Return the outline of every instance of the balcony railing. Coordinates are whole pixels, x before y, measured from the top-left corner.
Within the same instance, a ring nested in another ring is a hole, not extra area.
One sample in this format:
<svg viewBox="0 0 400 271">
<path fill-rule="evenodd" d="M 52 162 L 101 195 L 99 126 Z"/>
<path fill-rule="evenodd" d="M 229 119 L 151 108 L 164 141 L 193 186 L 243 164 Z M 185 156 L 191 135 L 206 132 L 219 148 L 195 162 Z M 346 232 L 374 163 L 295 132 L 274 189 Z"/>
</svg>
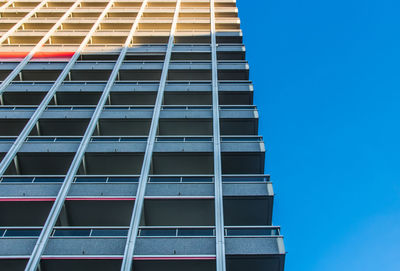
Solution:
<svg viewBox="0 0 400 271">
<path fill-rule="evenodd" d="M 213 175 L 183 175 L 179 176 L 175 175 L 151 175 L 148 179 L 148 183 L 213 183 Z M 74 178 L 74 183 L 137 183 L 139 179 L 139 175 L 114 175 L 110 176 L 102 175 L 79 175 Z M 64 180 L 64 176 L 60 175 L 51 175 L 53 176 L 45 175 L 25 176 L 5 175 L 0 178 L 0 183 L 62 183 Z M 224 183 L 265 183 L 269 182 L 269 175 L 223 175 L 222 179 Z"/>
<path fill-rule="evenodd" d="M 51 233 L 51 237 L 58 238 L 74 238 L 107 237 L 111 238 L 122 237 L 126 237 L 129 229 L 128 227 L 55 227 Z M 215 237 L 215 227 L 193 227 L 189 226 L 181 227 L 168 227 L 160 226 L 158 227 L 140 227 L 138 231 L 138 237 L 146 238 L 147 237 Z M 224 233 L 226 237 L 273 237 L 280 236 L 280 228 L 275 226 L 239 226 L 235 227 L 225 227 Z M 27 238 L 38 237 L 42 229 L 39 227 L 0 227 L 0 238 Z"/>
</svg>

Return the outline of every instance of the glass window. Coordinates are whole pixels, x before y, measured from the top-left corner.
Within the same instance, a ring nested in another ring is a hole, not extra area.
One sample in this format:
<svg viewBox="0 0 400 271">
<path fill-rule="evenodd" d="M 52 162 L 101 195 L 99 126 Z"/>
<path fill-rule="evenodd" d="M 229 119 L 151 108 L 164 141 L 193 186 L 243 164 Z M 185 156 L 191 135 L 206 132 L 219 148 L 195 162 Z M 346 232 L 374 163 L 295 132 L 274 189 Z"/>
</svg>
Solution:
<svg viewBox="0 0 400 271">
<path fill-rule="evenodd" d="M 72 236 L 89 236 L 91 230 L 89 229 L 56 229 L 54 232 L 53 236 L 63 236 L 67 237 Z"/>
<path fill-rule="evenodd" d="M 178 229 L 178 236 L 213 236 L 213 229 L 211 228 L 180 228 L 182 229 Z"/>
<path fill-rule="evenodd" d="M 108 181 L 109 182 L 117 182 L 132 183 L 136 183 L 140 180 L 139 179 L 138 177 L 110 177 Z"/>
<path fill-rule="evenodd" d="M 128 232 L 128 229 L 93 229 L 91 235 L 92 236 L 119 236 L 123 237 L 127 236 Z"/>
<path fill-rule="evenodd" d="M 7 229 L 4 235 L 4 237 L 35 237 L 40 235 L 41 230 L 39 229 Z"/>
<path fill-rule="evenodd" d="M 176 229 L 141 229 L 140 232 L 140 236 L 176 236 Z"/>
</svg>

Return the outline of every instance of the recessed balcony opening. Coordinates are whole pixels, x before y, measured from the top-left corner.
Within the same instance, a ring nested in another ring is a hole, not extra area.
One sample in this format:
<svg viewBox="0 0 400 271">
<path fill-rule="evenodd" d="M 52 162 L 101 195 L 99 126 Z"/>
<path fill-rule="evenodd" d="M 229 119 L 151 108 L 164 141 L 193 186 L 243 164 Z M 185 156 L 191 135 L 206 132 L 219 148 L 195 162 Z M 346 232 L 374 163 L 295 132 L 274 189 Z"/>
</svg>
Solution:
<svg viewBox="0 0 400 271">
<path fill-rule="evenodd" d="M 102 70 L 98 69 L 100 70 L 71 70 L 70 74 L 70 78 L 67 77 L 65 80 L 67 81 L 69 79 L 72 81 L 107 81 L 112 71 L 110 70 Z"/>
<path fill-rule="evenodd" d="M 169 36 L 167 35 L 165 36 L 134 36 L 133 39 L 133 44 L 167 44 L 168 42 Z"/>
<path fill-rule="evenodd" d="M 7 31 L 12 28 L 15 24 L 16 23 L 2 23 L 4 22 L 0 23 L 0 30 L 3 31 Z"/>
<path fill-rule="evenodd" d="M 98 136 L 148 136 L 150 127 L 151 121 L 150 119 L 100 119 L 98 124 L 98 128 L 93 135 Z"/>
<path fill-rule="evenodd" d="M 8 12 L 2 12 L 1 15 L 2 18 L 21 18 L 27 15 L 29 13 L 27 12 L 12 12 L 6 11 Z"/>
<path fill-rule="evenodd" d="M 178 135 L 212 135 L 212 119 L 160 119 L 159 124 L 158 131 L 158 135 L 164 136 L 165 135 L 171 136 Z"/>
<path fill-rule="evenodd" d="M 97 105 L 100 98 L 101 94 L 100 92 L 57 92 L 55 96 L 55 100 L 57 101 L 57 105 Z"/>
<path fill-rule="evenodd" d="M 132 27 L 132 23 L 104 23 L 100 24 L 99 30 L 130 30 Z M 134 18 L 131 19 L 134 20 Z"/>
<path fill-rule="evenodd" d="M 122 36 L 96 36 L 96 33 L 92 38 L 92 43 L 90 44 L 124 44 L 126 40 L 128 33 L 126 33 L 126 36 L 122 34 L 120 35 Z"/>
<path fill-rule="evenodd" d="M 190 35 L 186 35 L 183 33 L 177 32 L 174 38 L 175 44 L 184 43 L 184 44 L 191 43 L 200 43 L 205 44 L 203 43 L 209 44 L 211 43 L 211 39 L 210 35 L 194 35 L 196 34 Z"/>
<path fill-rule="evenodd" d="M 182 2 L 181 5 L 182 8 L 209 8 L 210 6 L 209 2 Z"/>
<path fill-rule="evenodd" d="M 212 104 L 212 100 L 211 93 L 209 92 L 165 92 L 164 99 L 163 101 L 164 105 L 210 105 Z"/>
<path fill-rule="evenodd" d="M 210 23 L 178 23 L 177 26 L 177 31 L 202 31 L 200 30 L 206 31 L 210 31 L 210 27 L 211 27 Z"/>
<path fill-rule="evenodd" d="M 166 80 L 211 80 L 211 70 L 168 70 L 168 79 Z"/>
<path fill-rule="evenodd" d="M 95 23 L 63 23 L 62 26 L 59 27 L 58 30 L 90 30 L 94 24 Z"/>
<path fill-rule="evenodd" d="M 15 271 L 17 271 L 24 270 L 28 261 L 28 259 L 0 259 L 0 270 Z"/>
<path fill-rule="evenodd" d="M 33 1 L 31 2 L 15 2 L 13 3 L 13 7 L 20 8 L 30 8 L 35 7 L 41 2 Z"/>
<path fill-rule="evenodd" d="M 18 136 L 28 121 L 28 119 L 0 119 L 0 136 Z"/>
<path fill-rule="evenodd" d="M 110 18 L 128 18 L 132 19 L 136 18 L 137 14 L 137 12 L 110 12 L 106 15 Z"/>
<path fill-rule="evenodd" d="M 63 16 L 64 12 L 37 12 L 36 15 L 39 18 L 50 18 L 48 17 L 54 18 L 58 18 L 62 16 Z M 71 3 L 67 3 L 71 5 L 73 4 Z M 50 4 L 51 2 L 47 2 Z M 57 3 L 55 2 L 53 2 L 53 3 Z"/>
<path fill-rule="evenodd" d="M 238 226 L 261 225 L 271 225 L 272 221 L 272 215 L 273 197 L 253 197 L 224 197 L 223 201 L 224 207 L 224 222 L 226 226 Z"/>
<path fill-rule="evenodd" d="M 232 92 L 224 91 L 219 93 L 219 104 L 222 105 L 250 105 L 253 103 L 253 99 L 252 92 L 249 91 L 245 92 Z"/>
<path fill-rule="evenodd" d="M 174 15 L 174 13 L 173 12 L 167 13 L 169 12 L 146 12 L 146 10 L 143 14 L 143 17 L 148 18 L 161 18 L 165 19 L 166 18 L 170 18 L 172 19 Z"/>
<path fill-rule="evenodd" d="M 113 152 L 108 153 L 86 153 L 82 161 L 78 171 L 78 175 L 139 175 L 141 170 L 143 159 L 144 154 L 131 153 Z"/>
<path fill-rule="evenodd" d="M 216 23 L 216 31 L 231 30 L 233 29 L 238 30 L 240 29 L 240 24 L 238 23 Z"/>
<path fill-rule="evenodd" d="M 108 3 L 109 2 L 81 2 L 81 4 L 80 4 L 82 8 L 91 8 L 95 7 L 93 8 L 106 7 Z"/>
<path fill-rule="evenodd" d="M 129 226 L 132 212 L 134 204 L 134 200 L 68 200 L 64 201 L 64 205 L 59 215 L 56 225 L 65 227 L 74 226 Z"/>
<path fill-rule="evenodd" d="M 245 270 L 258 271 L 266 271 L 264 270 L 273 271 L 282 271 L 284 263 L 284 256 L 274 255 L 245 255 L 241 256 L 237 255 L 226 255 L 226 271 L 241 271 Z"/>
<path fill-rule="evenodd" d="M 139 7 L 141 6 L 141 2 L 115 2 L 114 5 L 114 7 L 119 8 L 123 8 L 125 7 L 130 8 L 135 7 Z"/>
<path fill-rule="evenodd" d="M 62 71 L 63 70 L 50 70 L 46 69 L 45 71 L 41 70 L 22 70 L 19 77 L 18 76 L 14 78 L 14 81 L 55 81 L 58 77 Z"/>
<path fill-rule="evenodd" d="M 217 8 L 224 7 L 231 7 L 235 8 L 236 7 L 236 3 L 234 2 L 217 2 L 213 5 Z"/>
<path fill-rule="evenodd" d="M 79 60 L 84 61 L 93 61 L 112 60 L 117 60 L 119 55 L 120 54 L 115 53 L 115 54 L 106 53 L 102 54 L 92 53 L 84 53 L 79 56 Z"/>
<path fill-rule="evenodd" d="M 142 218 L 141 225 L 144 226 L 215 226 L 214 217 L 214 199 L 145 199 L 144 207 L 144 211 L 142 214 Z"/>
<path fill-rule="evenodd" d="M 215 260 L 195 260 L 191 259 L 189 260 L 133 260 L 133 270 L 138 271 L 161 271 L 159 270 L 168 271 L 216 271 L 216 265 Z M 245 268 L 241 270 L 246 270 Z M 250 270 L 252 269 L 247 269 Z"/>
<path fill-rule="evenodd" d="M 63 7 L 67 8 L 71 6 L 72 6 L 73 3 L 71 2 L 47 2 L 47 6 L 51 8 L 54 7 Z"/>
<path fill-rule="evenodd" d="M 109 101 L 110 105 L 154 105 L 155 103 L 156 97 L 156 93 L 154 92 L 111 92 L 110 94 Z"/>
<path fill-rule="evenodd" d="M 145 29 L 152 31 L 155 29 L 160 30 L 170 30 L 172 25 L 171 23 L 155 23 L 145 22 L 141 21 L 143 22 L 139 24 L 138 29 L 143 30 L 147 30 Z"/>
<path fill-rule="evenodd" d="M 43 260 L 43 258 L 40 263 L 40 270 L 53 271 L 72 271 L 70 270 L 79 271 L 101 270 L 114 271 L 119 271 L 121 267 L 122 261 L 121 259 L 47 259 Z M 23 269 L 17 269 L 22 271 Z"/>
<path fill-rule="evenodd" d="M 7 175 L 62 175 L 66 174 L 73 159 L 73 153 L 52 153 L 48 152 L 34 153 L 24 153 L 20 152 L 15 156 L 13 161 L 8 167 L 5 173 Z"/>
<path fill-rule="evenodd" d="M 4 92 L 3 95 L 3 99 L 4 105 L 39 105 L 43 99 L 46 93 L 44 92 Z"/>
<path fill-rule="evenodd" d="M 257 135 L 258 133 L 258 121 L 257 117 L 252 119 L 221 119 L 220 124 L 220 129 L 221 135 Z"/>
<path fill-rule="evenodd" d="M 71 16 L 69 16 L 74 18 L 76 17 L 79 18 L 98 18 L 100 16 L 101 12 L 75 12 L 77 11 L 73 12 Z"/>
<path fill-rule="evenodd" d="M 218 79 L 221 80 L 249 80 L 249 71 L 245 69 L 241 70 L 223 70 L 219 69 L 218 72 Z"/>
<path fill-rule="evenodd" d="M 160 7 L 167 8 L 167 7 L 174 8 L 176 7 L 176 3 L 174 2 L 159 2 L 155 1 L 153 2 L 148 2 L 147 7 L 150 8 L 156 8 Z"/>
<path fill-rule="evenodd" d="M 154 61 L 161 60 L 159 61 L 164 61 L 165 57 L 165 54 L 163 53 L 127 53 L 124 60 L 143 61 L 149 60 Z"/>
<path fill-rule="evenodd" d="M 211 61 L 211 53 L 205 52 L 174 52 L 173 54 L 172 52 L 171 59 L 172 61 L 177 60 L 207 60 Z"/>
<path fill-rule="evenodd" d="M 43 226 L 47 218 L 53 203 L 53 201 L 0 201 L 0 227 L 15 226 Z M 6 269 L 0 269 L 3 270 L 8 270 Z"/>
<path fill-rule="evenodd" d="M 245 52 L 241 51 L 237 52 L 217 52 L 217 59 L 220 60 L 245 60 Z"/>
<path fill-rule="evenodd" d="M 54 24 L 55 23 L 25 23 L 18 29 L 21 30 L 50 30 Z"/>
<path fill-rule="evenodd" d="M 152 157 L 152 162 L 150 172 L 150 174 L 155 175 L 173 175 L 188 174 L 186 175 L 195 174 L 213 174 L 213 157 L 212 153 L 195 153 L 183 152 L 181 153 L 154 153 Z"/>
<path fill-rule="evenodd" d="M 36 125 L 36 127 L 32 129 L 30 135 L 43 136 L 83 136 L 89 123 L 89 119 L 40 119 Z"/>
<path fill-rule="evenodd" d="M 11 72 L 11 70 L 4 70 L 0 71 L 0 81 L 2 81 L 6 79 L 7 77 Z M 17 76 L 16 78 L 18 78 Z"/>
<path fill-rule="evenodd" d="M 42 36 L 10 36 L 8 40 L 9 40 L 9 42 L 8 44 L 16 45 L 23 44 L 37 44 L 42 38 Z M 7 41 L 6 41 L 2 43 L 7 45 Z"/>
<path fill-rule="evenodd" d="M 124 81 L 134 81 L 138 80 L 139 81 L 143 80 L 145 81 L 160 80 L 161 76 L 161 70 L 120 70 L 119 73 L 119 80 Z"/>
<path fill-rule="evenodd" d="M 264 162 L 265 152 L 256 152 L 254 153 L 222 153 L 222 174 L 264 174 Z"/>
<path fill-rule="evenodd" d="M 242 38 L 242 36 L 230 35 L 218 35 L 218 33 L 217 32 L 216 41 L 217 43 L 226 44 L 234 43 L 235 44 L 239 44 L 243 43 Z M 224 31 L 220 31 L 218 32 L 222 32 Z"/>
<path fill-rule="evenodd" d="M 70 36 L 56 36 L 51 37 L 51 44 L 55 45 L 58 44 L 62 45 L 63 44 L 81 44 L 85 36 L 71 36 L 72 35 L 72 31 Z"/>
</svg>

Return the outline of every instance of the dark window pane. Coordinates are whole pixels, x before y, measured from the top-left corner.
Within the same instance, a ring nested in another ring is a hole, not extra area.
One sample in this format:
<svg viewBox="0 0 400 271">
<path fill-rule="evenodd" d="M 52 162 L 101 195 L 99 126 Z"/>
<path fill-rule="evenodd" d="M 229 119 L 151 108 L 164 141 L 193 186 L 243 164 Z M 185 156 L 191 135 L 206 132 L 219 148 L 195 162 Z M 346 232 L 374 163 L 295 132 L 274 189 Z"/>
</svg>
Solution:
<svg viewBox="0 0 400 271">
<path fill-rule="evenodd" d="M 40 235 L 41 230 L 39 229 L 7 229 L 7 230 L 4 236 L 7 237 L 35 237 Z"/>
<path fill-rule="evenodd" d="M 184 182 L 213 182 L 213 181 L 212 177 L 183 177 L 182 180 Z"/>
<path fill-rule="evenodd" d="M 202 228 L 193 229 L 187 228 L 185 229 L 181 228 L 183 229 L 178 229 L 178 236 L 213 236 L 213 229 L 209 228 L 201 229 Z"/>
<path fill-rule="evenodd" d="M 34 182 L 45 183 L 60 183 L 64 181 L 64 178 L 62 177 L 36 177 L 34 180 Z"/>
<path fill-rule="evenodd" d="M 54 236 L 89 236 L 90 234 L 90 229 L 56 229 L 53 235 Z"/>
<path fill-rule="evenodd" d="M 141 229 L 140 234 L 140 236 L 176 236 L 176 230 L 174 229 Z"/>
<path fill-rule="evenodd" d="M 150 182 L 180 182 L 180 178 L 178 177 L 151 177 L 150 180 Z"/>
<path fill-rule="evenodd" d="M 223 177 L 223 182 L 266 182 L 266 177 L 254 177 L 248 176 L 250 177 Z"/>
<path fill-rule="evenodd" d="M 120 236 L 124 237 L 127 236 L 128 232 L 128 230 L 126 229 L 93 229 L 91 236 Z"/>
<path fill-rule="evenodd" d="M 76 182 L 83 182 L 87 183 L 94 182 L 106 182 L 107 178 L 105 177 L 77 177 L 75 181 Z"/>
<path fill-rule="evenodd" d="M 272 235 L 272 231 L 275 229 L 257 228 L 238 228 L 234 229 L 230 228 L 232 229 L 227 229 L 227 235 L 230 236 L 244 236 L 259 235 L 268 236 Z"/>
<path fill-rule="evenodd" d="M 31 177 L 3 177 L 2 182 L 32 182 L 33 178 Z"/>
<path fill-rule="evenodd" d="M 137 183 L 139 179 L 138 177 L 110 177 L 108 181 L 109 182 L 120 182 L 133 183 Z"/>
</svg>

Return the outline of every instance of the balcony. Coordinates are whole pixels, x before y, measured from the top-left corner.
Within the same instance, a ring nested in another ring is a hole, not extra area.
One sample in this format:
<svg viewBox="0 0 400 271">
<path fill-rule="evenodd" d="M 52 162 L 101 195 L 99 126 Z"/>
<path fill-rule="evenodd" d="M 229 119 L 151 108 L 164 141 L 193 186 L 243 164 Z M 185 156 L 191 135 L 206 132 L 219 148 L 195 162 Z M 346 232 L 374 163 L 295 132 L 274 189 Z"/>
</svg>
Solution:
<svg viewBox="0 0 400 271">
<path fill-rule="evenodd" d="M 163 270 L 215 270 L 215 233 L 213 227 L 140 227 L 138 234 L 134 258 L 134 270 L 157 270 L 162 266 Z M 125 243 L 127 228 L 119 227 L 56 227 L 53 231 L 40 265 L 55 268 L 45 270 L 66 270 L 57 268 L 71 267 L 86 268 L 92 268 L 98 264 L 106 261 L 106 265 L 116 268 L 119 266 Z M 278 227 L 226 227 L 225 231 L 227 258 L 227 270 L 238 270 L 247 264 L 251 264 L 253 270 L 259 271 L 264 270 L 279 271 L 283 270 L 283 261 L 285 253 Z M 5 255 L 15 256 L 13 255 L 28 256 L 40 228 L 1 228 L 0 247 L 8 248 Z M 17 260 L 1 260 L 0 264 L 22 264 Z M 262 252 L 262 256 L 254 254 L 255 249 L 258 253 Z M 109 260 L 104 260 L 104 255 L 108 256 Z M 62 260 L 66 256 L 71 260 Z M 20 246 L 15 246 L 18 239 Z M 61 267 L 62 263 L 67 265 Z"/>
</svg>

